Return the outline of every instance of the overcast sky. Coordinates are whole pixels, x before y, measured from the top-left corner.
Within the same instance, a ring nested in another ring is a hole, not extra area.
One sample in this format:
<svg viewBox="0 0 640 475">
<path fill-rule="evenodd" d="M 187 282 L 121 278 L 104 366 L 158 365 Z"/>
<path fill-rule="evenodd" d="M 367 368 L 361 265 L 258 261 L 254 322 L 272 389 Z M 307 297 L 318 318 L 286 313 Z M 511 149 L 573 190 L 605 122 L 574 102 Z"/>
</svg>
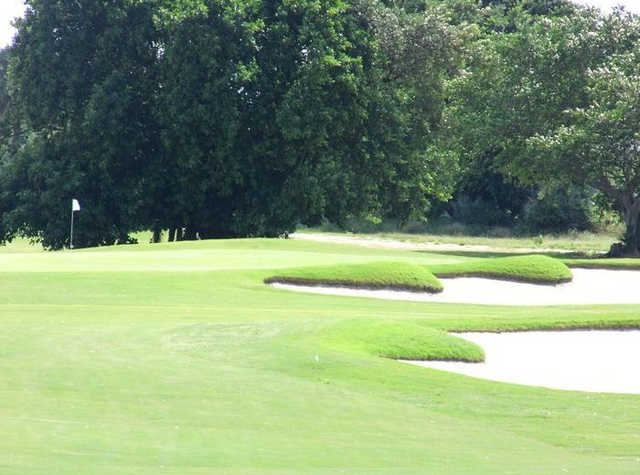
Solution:
<svg viewBox="0 0 640 475">
<path fill-rule="evenodd" d="M 15 32 L 10 24 L 13 18 L 22 15 L 24 10 L 23 0 L 0 0 L 0 49 L 10 43 L 13 37 Z M 640 0 L 572 0 L 578 3 L 589 5 L 597 6 L 605 10 L 609 10 L 612 6 L 620 4 L 624 5 L 627 9 L 640 14 Z"/>
<path fill-rule="evenodd" d="M 17 16 L 22 16 L 24 9 L 23 0 L 0 0 L 0 49 L 10 43 L 13 37 L 15 32 L 11 25 L 12 19 Z"/>
</svg>

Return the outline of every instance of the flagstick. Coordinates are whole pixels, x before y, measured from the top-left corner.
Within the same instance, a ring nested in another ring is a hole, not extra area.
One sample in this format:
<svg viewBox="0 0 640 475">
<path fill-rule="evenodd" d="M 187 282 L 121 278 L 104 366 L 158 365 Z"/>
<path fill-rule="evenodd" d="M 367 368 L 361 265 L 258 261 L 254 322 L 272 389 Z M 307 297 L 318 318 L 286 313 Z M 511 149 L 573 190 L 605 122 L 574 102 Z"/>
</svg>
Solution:
<svg viewBox="0 0 640 475">
<path fill-rule="evenodd" d="M 70 249 L 73 249 L 73 231 L 74 215 L 74 211 L 72 207 L 71 216 L 71 220 L 70 239 Z"/>
</svg>

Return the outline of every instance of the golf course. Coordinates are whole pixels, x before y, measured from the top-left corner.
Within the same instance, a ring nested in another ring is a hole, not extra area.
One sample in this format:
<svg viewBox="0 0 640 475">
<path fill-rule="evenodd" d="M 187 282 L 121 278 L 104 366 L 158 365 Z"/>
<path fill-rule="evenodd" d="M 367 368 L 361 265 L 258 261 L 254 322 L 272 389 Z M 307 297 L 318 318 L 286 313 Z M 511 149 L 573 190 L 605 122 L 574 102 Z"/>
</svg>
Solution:
<svg viewBox="0 0 640 475">
<path fill-rule="evenodd" d="M 505 306 L 432 303 L 310 294 L 277 289 L 263 283 L 271 277 L 362 279 L 389 285 L 389 281 L 437 284 L 439 274 L 523 274 L 533 261 L 534 278 L 566 279 L 571 259 L 531 258 L 504 261 L 479 253 L 385 249 L 288 239 L 241 239 L 130 245 L 48 253 L 11 245 L 0 251 L 1 278 L 0 295 L 0 474 L 18 474 L 407 473 L 640 473 L 640 395 L 567 391 L 495 382 L 401 363 L 395 359 L 482 361 L 483 348 L 446 332 L 640 328 L 640 305 Z M 550 271 L 539 270 L 548 259 Z"/>
<path fill-rule="evenodd" d="M 185 475 L 640 474 L 640 19 L 639 0 L 2 0 L 0 8 L 0 475 Z"/>
</svg>

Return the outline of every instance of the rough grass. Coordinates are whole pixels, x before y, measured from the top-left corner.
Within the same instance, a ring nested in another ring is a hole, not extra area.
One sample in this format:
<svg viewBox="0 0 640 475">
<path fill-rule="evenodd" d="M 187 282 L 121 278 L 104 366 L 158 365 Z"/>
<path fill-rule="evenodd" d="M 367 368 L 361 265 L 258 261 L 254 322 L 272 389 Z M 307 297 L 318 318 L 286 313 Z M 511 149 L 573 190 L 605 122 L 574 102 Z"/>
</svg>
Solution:
<svg viewBox="0 0 640 475">
<path fill-rule="evenodd" d="M 324 342 L 329 348 L 351 352 L 364 353 L 370 355 L 394 359 L 427 360 L 441 360 L 479 362 L 484 360 L 484 352 L 478 345 L 443 331 L 419 325 L 414 322 L 369 320 L 355 320 L 341 322 L 330 327 L 317 335 L 318 341 Z"/>
<path fill-rule="evenodd" d="M 556 284 L 570 281 L 572 277 L 571 271 L 562 261 L 543 255 L 528 255 L 524 256 L 515 256 L 481 259 L 458 264 L 429 266 L 430 270 L 437 276 L 441 278 L 470 277 L 483 277 L 504 280 L 542 284 Z"/>
<path fill-rule="evenodd" d="M 416 264 L 398 261 L 392 262 L 375 262 L 363 264 L 338 265 L 314 267 L 294 268 L 281 271 L 276 275 L 266 278 L 264 283 L 283 283 L 301 285 L 345 286 L 356 288 L 379 289 L 392 289 L 436 293 L 442 291 L 442 285 L 433 274 L 423 267 Z"/>
<path fill-rule="evenodd" d="M 504 236 L 488 234 L 480 235 L 472 235 L 463 226 L 459 232 L 452 233 L 446 229 L 441 232 L 431 232 L 415 234 L 410 233 L 394 232 L 357 233 L 343 232 L 328 232 L 320 228 L 303 228 L 296 231 L 296 233 L 307 233 L 321 234 L 329 236 L 348 236 L 365 239 L 383 239 L 394 240 L 416 244 L 426 243 L 445 244 L 454 244 L 464 246 L 486 246 L 498 249 L 513 250 L 522 249 L 557 250 L 567 250 L 579 252 L 606 252 L 614 242 L 619 241 L 620 232 L 606 232 L 598 233 L 586 232 L 559 234 L 542 234 L 522 237 L 510 235 Z"/>
</svg>

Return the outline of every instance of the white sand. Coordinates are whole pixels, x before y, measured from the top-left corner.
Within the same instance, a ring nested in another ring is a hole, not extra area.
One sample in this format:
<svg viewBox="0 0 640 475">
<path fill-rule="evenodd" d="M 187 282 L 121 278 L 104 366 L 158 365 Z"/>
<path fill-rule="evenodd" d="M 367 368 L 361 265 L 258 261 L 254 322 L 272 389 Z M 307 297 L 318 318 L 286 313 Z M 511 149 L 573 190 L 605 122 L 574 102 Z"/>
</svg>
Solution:
<svg viewBox="0 0 640 475">
<path fill-rule="evenodd" d="M 462 363 L 435 361 L 406 361 L 412 364 L 453 372 L 484 379 L 559 389 L 599 392 L 608 392 L 640 394 L 640 331 L 566 331 L 560 332 L 480 333 L 462 333 L 457 335 L 478 344 L 485 350 L 486 363 Z"/>
<path fill-rule="evenodd" d="M 571 269 L 574 276 L 573 282 L 552 286 L 520 283 L 479 278 L 440 279 L 444 287 L 443 293 L 435 294 L 388 290 L 367 290 L 336 287 L 318 287 L 277 284 L 272 284 L 279 288 L 307 292 L 347 296 L 370 297 L 386 299 L 433 302 L 508 305 L 568 305 L 591 304 L 640 304 L 640 271 L 588 269 Z"/>
</svg>

